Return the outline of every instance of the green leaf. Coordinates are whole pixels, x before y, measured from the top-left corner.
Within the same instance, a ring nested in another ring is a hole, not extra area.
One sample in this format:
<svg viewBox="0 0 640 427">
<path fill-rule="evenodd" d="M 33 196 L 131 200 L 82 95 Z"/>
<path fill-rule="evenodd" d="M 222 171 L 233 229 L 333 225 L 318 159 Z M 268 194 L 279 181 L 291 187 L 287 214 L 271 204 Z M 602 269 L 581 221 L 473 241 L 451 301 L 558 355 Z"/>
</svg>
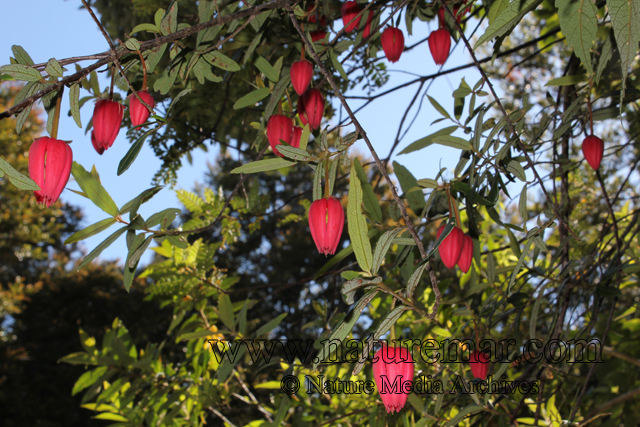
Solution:
<svg viewBox="0 0 640 427">
<path fill-rule="evenodd" d="M 174 246 L 181 249 L 185 249 L 189 246 L 182 236 L 179 236 L 167 235 L 167 240 Z"/>
<path fill-rule="evenodd" d="M 157 131 L 158 128 L 154 128 L 147 131 L 134 142 L 119 163 L 117 171 L 118 176 L 122 175 L 131 165 L 134 162 L 142 148 L 147 137 L 153 133 Z"/>
<path fill-rule="evenodd" d="M 471 151 L 473 148 L 470 142 L 464 139 L 458 137 L 452 136 L 438 136 L 433 139 L 433 143 L 463 150 L 467 150 Z"/>
<path fill-rule="evenodd" d="M 507 291 L 507 295 L 511 294 L 511 289 L 512 289 L 518 274 L 521 268 L 524 263 L 526 257 L 534 244 L 534 241 L 529 241 L 525 246 L 525 248 L 520 255 L 511 276 L 509 284 Z"/>
<path fill-rule="evenodd" d="M 262 36 L 262 32 L 259 32 L 254 38 L 251 43 L 247 48 L 243 59 L 243 64 L 246 64 L 260 42 Z"/>
<path fill-rule="evenodd" d="M 353 161 L 357 175 L 361 183 L 363 191 L 364 208 L 374 221 L 378 223 L 382 223 L 382 214 L 379 202 L 376 196 L 358 157 L 355 157 Z"/>
<path fill-rule="evenodd" d="M 348 81 L 348 76 L 345 71 L 342 65 L 338 59 L 334 50 L 330 48 L 329 49 L 329 55 L 333 66 L 336 70 L 345 81 Z"/>
<path fill-rule="evenodd" d="M 167 11 L 161 21 L 159 27 L 161 30 L 163 35 L 168 35 L 175 32 L 177 29 L 178 4 L 179 2 L 171 2 L 171 7 Z"/>
<path fill-rule="evenodd" d="M 218 296 L 218 312 L 220 319 L 223 323 L 229 330 L 233 330 L 234 326 L 234 319 L 233 308 L 229 297 L 226 293 L 220 292 Z"/>
<path fill-rule="evenodd" d="M 11 49 L 14 56 L 14 57 L 18 63 L 19 64 L 27 65 L 29 66 L 34 65 L 34 62 L 30 56 L 21 46 L 17 45 L 13 45 Z"/>
<path fill-rule="evenodd" d="M 353 247 L 351 244 L 345 248 L 341 250 L 336 254 L 326 263 L 322 266 L 314 276 L 314 280 L 321 276 L 328 271 L 335 265 L 353 253 Z M 373 228 L 368 231 L 368 239 L 372 239 L 377 234 L 378 230 Z"/>
<path fill-rule="evenodd" d="M 526 176 L 525 172 L 523 168 L 519 162 L 515 160 L 511 160 L 507 165 L 506 169 L 513 174 L 519 179 L 524 182 L 526 182 Z"/>
<path fill-rule="evenodd" d="M 528 220 L 527 203 L 527 185 L 524 185 L 519 198 L 519 212 L 524 221 Z"/>
<path fill-rule="evenodd" d="M 316 166 L 314 173 L 313 184 L 313 202 L 322 198 L 322 180 L 325 168 L 324 164 L 328 160 L 324 159 Z"/>
<path fill-rule="evenodd" d="M 134 236 L 129 247 L 129 252 L 128 252 L 124 267 L 123 279 L 124 287 L 128 293 L 134 278 L 137 267 L 137 263 L 138 262 L 134 263 L 134 267 L 129 267 L 130 261 L 137 249 L 141 247 L 145 242 L 144 233 L 142 233 Z"/>
<path fill-rule="evenodd" d="M 265 112 L 263 118 L 265 122 L 268 120 L 279 103 L 284 93 L 290 82 L 290 76 L 291 75 L 287 74 L 281 78 L 275 86 L 270 100 L 265 108 Z"/>
<path fill-rule="evenodd" d="M 145 222 L 147 227 L 151 228 L 159 224 L 165 220 L 168 224 L 172 223 L 175 218 L 182 210 L 175 208 L 168 208 L 154 214 Z"/>
<path fill-rule="evenodd" d="M 97 234 L 107 229 L 112 225 L 116 223 L 115 218 L 106 218 L 83 229 L 75 233 L 65 240 L 64 244 L 70 244 L 75 242 L 80 241 Z"/>
<path fill-rule="evenodd" d="M 257 337 L 268 334 L 268 333 L 281 323 L 282 320 L 286 317 L 287 313 L 282 313 L 275 318 L 260 327 L 254 334 L 255 337 Z"/>
<path fill-rule="evenodd" d="M 350 175 L 350 182 L 348 198 L 347 216 L 348 222 L 348 231 L 354 250 L 358 264 L 363 271 L 368 272 L 371 270 L 372 262 L 372 257 L 370 241 L 367 236 L 368 232 L 366 219 L 361 209 L 363 195 L 361 185 L 354 165 L 352 165 Z"/>
<path fill-rule="evenodd" d="M 51 58 L 47 63 L 45 67 L 45 71 L 51 76 L 60 78 L 64 76 L 64 71 L 62 67 L 55 58 Z"/>
<path fill-rule="evenodd" d="M 434 99 L 431 96 L 427 95 L 429 100 L 433 107 L 445 117 L 447 118 L 451 118 L 448 112 Z"/>
<path fill-rule="evenodd" d="M 464 408 L 459 412 L 450 420 L 446 423 L 445 427 L 452 427 L 457 425 L 466 417 L 471 414 L 479 412 L 483 410 L 482 407 L 474 404 L 470 404 Z"/>
<path fill-rule="evenodd" d="M 341 288 L 341 292 L 345 303 L 350 305 L 354 303 L 354 298 L 357 290 L 361 288 L 370 286 L 374 286 L 382 282 L 382 278 L 378 277 L 370 280 L 357 277 L 347 281 Z M 357 274 L 357 272 L 353 272 Z"/>
<path fill-rule="evenodd" d="M 204 59 L 212 65 L 227 71 L 231 72 L 240 71 L 240 66 L 234 61 L 217 50 L 204 54 Z"/>
<path fill-rule="evenodd" d="M 31 191 L 37 191 L 41 188 L 30 178 L 19 172 L 15 169 L 7 162 L 4 159 L 0 158 L 0 171 L 2 171 L 13 185 L 22 190 Z"/>
<path fill-rule="evenodd" d="M 588 75 L 593 74 L 591 55 L 591 48 L 596 39 L 597 26 L 597 9 L 592 0 L 556 0 L 555 4 L 558 9 L 558 13 L 561 31 L 566 38 L 567 42 L 574 50 L 575 55 L 580 59 Z"/>
<path fill-rule="evenodd" d="M 108 371 L 108 366 L 101 366 L 96 368 L 89 371 L 83 373 L 78 379 L 74 385 L 72 391 L 72 396 L 75 395 L 93 384 Z"/>
<path fill-rule="evenodd" d="M 277 146 L 278 151 L 286 157 L 298 161 L 302 161 L 306 162 L 312 159 L 312 155 L 308 152 L 304 150 L 284 144 L 281 144 Z"/>
<path fill-rule="evenodd" d="M 71 113 L 75 122 L 78 126 L 78 127 L 82 128 L 80 113 L 79 97 L 80 93 L 80 84 L 75 84 L 70 87 L 69 96 L 70 107 Z"/>
<path fill-rule="evenodd" d="M 373 260 L 371 273 L 376 274 L 381 265 L 385 258 L 387 252 L 394 239 L 404 228 L 395 228 L 384 233 L 377 242 L 373 257 Z"/>
<path fill-rule="evenodd" d="M 125 422 L 129 422 L 130 420 L 118 414 L 108 412 L 104 412 L 91 418 L 97 419 L 114 421 Z"/>
<path fill-rule="evenodd" d="M 120 215 L 124 215 L 132 210 L 132 207 L 134 207 L 134 202 L 139 207 L 140 205 L 145 203 L 151 199 L 157 193 L 165 187 L 161 186 L 156 186 L 148 189 L 144 191 L 137 196 L 126 203 L 120 210 L 118 214 Z"/>
<path fill-rule="evenodd" d="M 427 178 L 425 179 L 421 179 L 417 181 L 418 186 L 425 188 L 438 188 L 438 184 L 436 180 Z"/>
<path fill-rule="evenodd" d="M 299 148 L 303 150 L 306 150 L 308 143 L 310 135 L 310 128 L 308 123 L 306 124 L 305 124 L 301 135 Z"/>
<path fill-rule="evenodd" d="M 602 74 L 606 68 L 607 64 L 613 55 L 614 45 L 614 38 L 613 31 L 609 30 L 601 51 L 600 57 L 598 61 L 598 66 L 596 72 L 596 85 L 598 85 Z"/>
<path fill-rule="evenodd" d="M 259 55 L 255 62 L 255 66 L 270 80 L 275 83 L 279 81 L 279 75 L 275 69 L 266 59 Z"/>
<path fill-rule="evenodd" d="M 497 17 L 501 15 L 507 7 L 509 3 L 509 0 L 496 0 L 491 3 L 488 15 L 489 24 L 493 24 Z"/>
<path fill-rule="evenodd" d="M 154 33 L 160 33 L 160 30 L 155 25 L 147 23 L 137 24 L 129 33 L 134 34 L 141 31 L 146 31 Z"/>
<path fill-rule="evenodd" d="M 72 168 L 72 173 L 75 179 L 82 190 L 93 203 L 108 214 L 114 216 L 118 215 L 118 207 L 109 194 L 99 181 L 91 174 L 85 170 L 83 166 L 74 161 Z"/>
<path fill-rule="evenodd" d="M 575 75 L 565 76 L 559 78 L 553 79 L 545 84 L 545 87 L 550 86 L 568 86 L 577 84 L 588 80 L 587 76 L 583 74 L 579 74 Z"/>
<path fill-rule="evenodd" d="M 255 173 L 259 172 L 275 170 L 291 166 L 297 163 L 278 157 L 269 159 L 261 160 L 254 162 L 248 163 L 232 170 L 231 173 Z"/>
<path fill-rule="evenodd" d="M 398 155 L 410 153 L 427 147 L 433 144 L 433 139 L 438 136 L 449 135 L 460 127 L 456 126 L 451 126 L 439 130 L 432 134 L 422 138 L 412 143 L 400 152 Z"/>
<path fill-rule="evenodd" d="M 264 87 L 251 92 L 247 94 L 242 97 L 234 104 L 233 109 L 238 110 L 236 109 L 241 109 L 255 104 L 265 98 L 271 94 L 271 89 L 267 87 Z"/>
<path fill-rule="evenodd" d="M 413 294 L 416 288 L 420 281 L 422 274 L 426 268 L 426 263 L 416 268 L 415 272 L 411 276 L 407 284 L 406 293 L 407 298 L 411 299 L 413 298 Z"/>
<path fill-rule="evenodd" d="M 140 43 L 137 39 L 133 38 L 129 38 L 125 43 L 125 47 L 130 50 L 133 51 L 139 51 L 140 47 Z"/>
<path fill-rule="evenodd" d="M 475 50 L 484 43 L 497 37 L 501 37 L 511 31 L 521 20 L 528 12 L 535 9 L 538 5 L 542 3 L 542 0 L 511 0 L 508 6 L 498 15 L 493 23 L 491 23 L 484 33 L 475 44 L 474 49 Z"/>
<path fill-rule="evenodd" d="M 42 80 L 42 75 L 35 69 L 25 65 L 19 64 L 11 64 L 0 67 L 0 74 L 5 74 L 9 75 L 17 80 L 22 81 L 27 81 L 34 82 Z"/>
<path fill-rule="evenodd" d="M 634 62 L 640 41 L 640 2 L 633 0 L 607 0 L 607 5 L 610 16 L 620 58 L 622 71 L 622 84 L 621 99 L 624 99 L 625 89 L 625 84 L 629 69 Z"/>
<path fill-rule="evenodd" d="M 420 215 L 425 206 L 424 196 L 422 191 L 411 191 L 413 188 L 418 186 L 417 180 L 415 178 L 407 168 L 394 161 L 393 166 L 394 172 L 399 181 L 405 197 L 408 201 L 409 205 L 416 215 Z"/>
<path fill-rule="evenodd" d="M 95 248 L 86 256 L 84 258 L 80 264 L 79 263 L 78 269 L 83 267 L 99 256 L 102 252 L 119 238 L 127 229 L 126 226 L 119 229 L 112 234 Z"/>
</svg>

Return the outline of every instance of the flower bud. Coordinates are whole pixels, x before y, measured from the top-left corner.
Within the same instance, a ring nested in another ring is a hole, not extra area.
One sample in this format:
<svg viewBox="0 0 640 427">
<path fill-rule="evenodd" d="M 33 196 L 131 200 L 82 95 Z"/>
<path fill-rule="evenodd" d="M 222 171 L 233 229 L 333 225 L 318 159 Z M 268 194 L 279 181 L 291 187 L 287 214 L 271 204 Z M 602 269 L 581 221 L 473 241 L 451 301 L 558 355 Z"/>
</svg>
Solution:
<svg viewBox="0 0 640 427">
<path fill-rule="evenodd" d="M 300 147 L 301 137 L 303 130 L 304 129 L 298 126 L 294 126 L 293 131 L 293 132 L 290 144 L 293 147 L 298 148 Z"/>
<path fill-rule="evenodd" d="M 405 393 L 402 387 L 402 383 L 406 381 L 412 381 L 414 377 L 414 364 L 410 353 L 407 348 L 399 347 L 391 347 L 385 345 L 374 354 L 373 370 L 373 374 L 377 388 L 383 403 L 388 413 L 399 412 L 405 405 L 409 394 Z M 392 386 L 396 380 L 397 375 L 401 377 L 397 380 L 398 387 L 394 390 Z"/>
<path fill-rule="evenodd" d="M 130 100 L 129 105 L 129 109 L 131 122 L 134 127 L 142 124 L 146 122 L 149 117 L 151 113 L 139 100 L 133 93 L 129 97 Z M 154 98 L 147 90 L 136 92 L 141 99 L 152 108 L 154 107 Z"/>
<path fill-rule="evenodd" d="M 468 272 L 472 263 L 473 255 L 473 240 L 469 235 L 465 234 L 463 236 L 463 245 L 460 257 L 458 261 L 458 266 L 464 273 Z"/>
<path fill-rule="evenodd" d="M 297 109 L 302 124 L 308 124 L 312 130 L 317 128 L 320 126 L 324 112 L 325 104 L 324 98 L 319 90 L 314 88 L 306 91 L 298 100 Z"/>
<path fill-rule="evenodd" d="M 455 226 L 444 240 L 440 244 L 438 251 L 445 266 L 450 269 L 454 268 L 460 258 L 464 241 L 464 234 L 461 229 Z M 437 238 L 439 238 L 446 225 L 442 224 L 437 232 Z"/>
<path fill-rule="evenodd" d="M 292 64 L 290 71 L 290 75 L 292 84 L 295 90 L 298 95 L 302 95 L 307 89 L 312 79 L 313 75 L 313 65 L 309 61 L 305 60 L 301 60 Z"/>
<path fill-rule="evenodd" d="M 313 240 L 319 252 L 326 255 L 333 255 L 336 251 L 339 242 L 341 237 L 344 225 L 344 210 L 338 199 L 331 197 L 316 200 L 312 203 L 309 210 L 309 225 Z"/>
<path fill-rule="evenodd" d="M 381 42 L 385 55 L 390 62 L 394 63 L 398 61 L 403 51 L 404 47 L 404 37 L 402 31 L 397 28 L 391 27 L 387 27 L 384 31 L 381 36 Z"/>
<path fill-rule="evenodd" d="M 96 144 L 106 150 L 112 146 L 117 136 L 122 122 L 124 111 L 124 106 L 116 101 L 101 99 L 95 103 L 93 118 L 93 125 Z"/>
<path fill-rule="evenodd" d="M 34 191 L 38 204 L 45 204 L 48 208 L 57 201 L 62 191 L 65 187 L 69 179 L 73 160 L 73 154 L 71 148 L 66 142 L 48 137 L 43 137 L 35 140 L 32 144 L 29 151 L 28 165 L 30 178 L 40 187 L 40 191 Z"/>
<path fill-rule="evenodd" d="M 585 158 L 591 167 L 596 171 L 599 167 L 603 156 L 604 148 L 604 144 L 603 140 L 595 136 L 592 135 L 585 138 L 582 145 L 582 151 Z"/>
<path fill-rule="evenodd" d="M 293 122 L 291 118 L 278 114 L 276 115 L 272 115 L 269 120 L 267 126 L 267 133 L 268 141 L 274 153 L 278 156 L 283 157 L 283 155 L 277 151 L 276 146 L 281 144 L 280 140 L 284 140 L 285 142 L 290 143 L 293 131 Z"/>
<path fill-rule="evenodd" d="M 362 15 L 358 16 L 361 10 L 360 6 L 354 1 L 347 1 L 342 5 L 341 12 L 344 28 L 345 32 L 350 32 L 357 28 L 360 22 L 361 16 Z M 357 18 L 354 20 L 352 19 Z"/>
<path fill-rule="evenodd" d="M 98 145 L 95 138 L 94 131 L 92 131 L 91 134 L 91 141 L 94 148 L 99 155 L 102 155 L 104 152 L 105 151 L 103 147 L 102 149 L 102 146 Z"/>
<path fill-rule="evenodd" d="M 442 28 L 432 32 L 429 37 L 428 40 L 430 51 L 434 60 L 437 65 L 443 65 L 446 61 L 449 55 L 451 44 L 451 36 L 447 29 Z"/>
<path fill-rule="evenodd" d="M 490 360 L 488 356 L 483 352 L 474 351 L 470 355 L 470 365 L 472 373 L 475 377 L 484 380 L 486 379 L 490 364 Z"/>
</svg>

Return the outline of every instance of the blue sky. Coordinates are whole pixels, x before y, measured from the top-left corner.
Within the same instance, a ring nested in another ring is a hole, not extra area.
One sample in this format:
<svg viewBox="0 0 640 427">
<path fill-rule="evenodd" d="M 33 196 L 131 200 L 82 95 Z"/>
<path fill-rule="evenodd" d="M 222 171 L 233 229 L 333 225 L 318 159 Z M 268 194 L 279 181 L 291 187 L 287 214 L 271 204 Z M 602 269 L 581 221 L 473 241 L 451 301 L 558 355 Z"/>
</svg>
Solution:
<svg viewBox="0 0 640 427">
<path fill-rule="evenodd" d="M 4 36 L 0 41 L 0 64 L 7 64 L 12 53 L 11 46 L 15 44 L 22 46 L 31 56 L 36 63 L 45 62 L 52 57 L 59 59 L 108 51 L 108 44 L 86 10 L 80 9 L 80 0 L 23 0 L 4 3 L 0 23 Z M 92 147 L 89 136 L 66 114 L 69 110 L 68 99 L 65 95 L 58 135 L 60 139 L 71 140 L 75 160 L 89 170 L 95 163 L 103 184 L 120 206 L 150 186 L 152 177 L 161 163 L 146 144 L 133 166 L 119 178 L 116 174 L 118 163 L 130 147 L 123 128 L 112 147 L 100 157 Z M 416 85 L 392 93 L 374 102 L 356 115 L 381 158 L 386 157 L 395 138 L 398 124 L 417 87 Z M 459 150 L 437 146 L 431 146 L 421 151 L 391 158 L 407 167 L 418 178 L 435 178 L 440 166 L 452 168 L 458 163 Z M 404 53 L 398 63 L 389 65 L 390 77 L 385 89 L 415 79 L 415 75 L 425 75 L 437 72 L 438 67 L 434 64 L 426 42 L 413 50 Z M 427 92 L 449 111 L 453 110 L 452 92 L 464 77 L 471 87 L 481 77 L 474 68 L 440 77 Z M 425 98 L 423 105 L 414 125 L 394 152 L 397 153 L 412 142 L 450 124 L 446 122 L 430 125 L 433 121 L 441 117 Z M 178 174 L 178 183 L 174 189 L 192 189 L 197 181 L 203 183 L 207 162 L 215 162 L 218 150 L 210 150 L 208 154 L 194 156 L 193 165 L 185 164 Z M 65 190 L 60 197 L 65 201 L 81 207 L 85 217 L 83 225 L 87 226 L 108 216 L 86 199 Z M 180 207 L 173 190 L 166 188 L 139 210 L 145 218 L 167 207 Z M 400 28 L 404 31 L 406 45 L 411 45 L 424 38 L 435 28 L 435 21 L 428 23 L 414 21 L 412 37 L 408 35 L 403 23 Z M 126 258 L 126 245 L 123 237 L 102 254 L 103 259 Z M 471 58 L 459 45 L 451 55 L 444 69 L 468 63 Z M 108 236 L 109 230 L 84 241 L 88 252 Z M 89 101 L 81 110 L 83 127 L 89 122 L 94 105 Z M 368 153 L 367 147 L 361 139 L 354 147 L 359 153 Z M 354 111 L 363 101 L 350 100 L 349 103 Z M 365 95 L 358 88 L 346 95 Z M 70 181 L 67 188 L 78 189 L 77 183 Z M 415 106 L 408 118 L 407 123 L 414 117 Z M 146 262 L 150 259 L 149 251 L 141 261 Z M 100 87 L 109 85 L 105 78 Z M 338 29 L 342 23 L 336 22 L 334 29 Z M 86 67 L 91 61 L 79 64 Z M 70 72 L 74 69 L 72 65 L 67 67 Z"/>
</svg>

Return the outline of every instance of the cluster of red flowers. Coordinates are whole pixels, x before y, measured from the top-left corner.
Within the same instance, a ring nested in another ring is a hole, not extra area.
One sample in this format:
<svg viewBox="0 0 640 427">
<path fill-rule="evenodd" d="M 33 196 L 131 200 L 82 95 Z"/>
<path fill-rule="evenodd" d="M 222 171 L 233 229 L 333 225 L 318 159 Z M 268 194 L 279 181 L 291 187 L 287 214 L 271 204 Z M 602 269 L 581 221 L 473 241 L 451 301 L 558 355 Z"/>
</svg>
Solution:
<svg viewBox="0 0 640 427">
<path fill-rule="evenodd" d="M 40 188 L 35 194 L 37 202 L 49 206 L 56 202 L 69 180 L 73 161 L 73 153 L 67 142 L 49 137 L 43 137 L 35 140 L 29 150 L 29 175 Z M 112 146 L 119 132 L 122 123 L 125 105 L 110 99 L 99 99 L 95 104 L 92 121 L 93 129 L 91 136 L 92 145 L 100 156 L 106 150 Z M 151 112 L 132 94 L 130 98 L 130 118 L 133 126 L 138 126 L 146 122 Z M 144 102 L 154 108 L 154 99 L 147 90 L 136 92 Z"/>
</svg>

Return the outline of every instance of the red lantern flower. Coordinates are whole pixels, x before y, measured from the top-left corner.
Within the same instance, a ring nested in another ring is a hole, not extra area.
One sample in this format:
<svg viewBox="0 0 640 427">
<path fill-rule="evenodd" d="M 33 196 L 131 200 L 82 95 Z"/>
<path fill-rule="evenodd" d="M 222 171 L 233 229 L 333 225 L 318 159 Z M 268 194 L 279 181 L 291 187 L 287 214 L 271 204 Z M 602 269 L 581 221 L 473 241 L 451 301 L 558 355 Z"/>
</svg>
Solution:
<svg viewBox="0 0 640 427">
<path fill-rule="evenodd" d="M 604 144 L 603 140 L 595 136 L 592 135 L 585 138 L 582 145 L 582 151 L 585 158 L 591 167 L 596 171 L 599 167 L 603 156 L 604 148 Z"/>
<path fill-rule="evenodd" d="M 327 33 L 328 32 L 319 30 L 317 31 L 311 31 L 310 34 L 312 41 L 312 42 L 316 42 L 320 40 L 323 40 L 327 34 Z M 325 42 L 321 43 L 324 44 L 324 43 Z"/>
<path fill-rule="evenodd" d="M 94 131 L 92 131 L 91 134 L 91 141 L 94 148 L 98 154 L 102 155 L 104 152 L 105 151 L 103 147 L 102 149 L 102 146 L 98 145 L 95 138 Z"/>
<path fill-rule="evenodd" d="M 301 60 L 292 64 L 290 71 L 291 81 L 293 86 L 295 90 L 298 95 L 302 95 L 307 89 L 312 79 L 313 75 L 313 65 L 309 61 L 305 60 Z"/>
<path fill-rule="evenodd" d="M 280 140 L 284 140 L 285 142 L 290 143 L 293 131 L 293 122 L 291 118 L 278 114 L 276 115 L 272 115 L 269 120 L 267 126 L 267 133 L 268 141 L 274 153 L 282 158 L 284 156 L 277 150 L 276 146 L 281 144 Z"/>
<path fill-rule="evenodd" d="M 317 128 L 320 126 L 324 111 L 325 105 L 325 101 L 321 93 L 318 89 L 309 89 L 298 99 L 297 110 L 302 124 L 309 124 L 312 130 Z"/>
<path fill-rule="evenodd" d="M 318 21 L 318 16 L 319 18 L 319 22 L 321 26 L 325 26 L 327 24 L 325 16 L 321 14 L 319 8 L 315 8 L 317 9 L 310 15 L 308 19 L 310 23 L 312 23 L 316 24 Z M 307 7 L 307 12 L 310 12 L 314 7 L 313 3 Z"/>
<path fill-rule="evenodd" d="M 438 249 L 441 258 L 445 266 L 450 269 L 455 267 L 459 260 L 464 242 L 464 234 L 460 228 L 454 227 L 446 238 L 441 243 Z M 437 237 L 439 238 L 446 225 L 442 224 L 437 232 Z"/>
<path fill-rule="evenodd" d="M 384 31 L 381 36 L 381 41 L 382 45 L 385 55 L 390 62 L 394 63 L 398 61 L 403 51 L 404 47 L 404 37 L 402 31 L 397 28 L 391 27 L 387 27 Z"/>
<path fill-rule="evenodd" d="M 129 97 L 130 101 L 129 106 L 130 116 L 131 122 L 134 127 L 142 124 L 146 122 L 150 115 L 150 111 L 142 104 L 136 96 L 132 93 Z M 147 90 L 136 92 L 141 99 L 152 108 L 154 107 L 154 98 Z"/>
<path fill-rule="evenodd" d="M 331 197 L 317 200 L 313 202 L 309 210 L 309 225 L 313 240 L 319 252 L 326 255 L 334 255 L 341 237 L 344 225 L 344 211 L 338 199 Z"/>
<path fill-rule="evenodd" d="M 447 29 L 442 28 L 432 32 L 429 37 L 428 40 L 430 51 L 434 60 L 437 65 L 443 65 L 446 61 L 449 55 L 451 44 L 451 36 Z"/>
<path fill-rule="evenodd" d="M 368 38 L 371 34 L 372 30 L 371 25 L 373 18 L 374 14 L 372 10 L 369 10 L 363 33 L 363 38 Z"/>
<path fill-rule="evenodd" d="M 464 273 L 468 272 L 472 263 L 473 255 L 473 240 L 469 235 L 465 234 L 463 236 L 463 245 L 460 257 L 458 261 L 458 266 Z"/>
<path fill-rule="evenodd" d="M 293 132 L 290 144 L 292 147 L 299 148 L 300 146 L 301 137 L 303 130 L 304 129 L 298 126 L 294 126 L 293 131 Z"/>
<path fill-rule="evenodd" d="M 360 6 L 354 1 L 346 1 L 342 6 L 341 11 L 344 28 L 345 32 L 350 32 L 357 28 L 360 22 L 361 16 L 357 16 L 361 11 Z"/>
<path fill-rule="evenodd" d="M 474 351 L 470 355 L 470 365 L 472 373 L 475 377 L 484 380 L 486 379 L 490 364 L 490 358 L 483 352 Z"/>
<path fill-rule="evenodd" d="M 399 347 L 389 347 L 385 345 L 374 354 L 373 370 L 373 374 L 379 394 L 388 413 L 398 412 L 404 407 L 409 393 L 405 393 L 401 383 L 407 381 L 412 381 L 414 377 L 414 367 L 413 360 L 410 353 L 407 348 Z M 398 382 L 399 386 L 395 391 L 392 386 L 399 375 L 400 377 Z"/>
<path fill-rule="evenodd" d="M 69 179 L 73 160 L 73 155 L 70 147 L 66 142 L 48 137 L 43 137 L 35 140 L 30 147 L 28 168 L 30 177 L 41 189 L 34 192 L 38 203 L 44 204 L 48 207 L 57 201 L 62 191 L 65 187 Z"/>
<path fill-rule="evenodd" d="M 122 122 L 124 111 L 124 106 L 116 101 L 102 99 L 96 102 L 93 115 L 93 125 L 96 144 L 106 150 L 112 146 L 117 136 Z"/>
</svg>

